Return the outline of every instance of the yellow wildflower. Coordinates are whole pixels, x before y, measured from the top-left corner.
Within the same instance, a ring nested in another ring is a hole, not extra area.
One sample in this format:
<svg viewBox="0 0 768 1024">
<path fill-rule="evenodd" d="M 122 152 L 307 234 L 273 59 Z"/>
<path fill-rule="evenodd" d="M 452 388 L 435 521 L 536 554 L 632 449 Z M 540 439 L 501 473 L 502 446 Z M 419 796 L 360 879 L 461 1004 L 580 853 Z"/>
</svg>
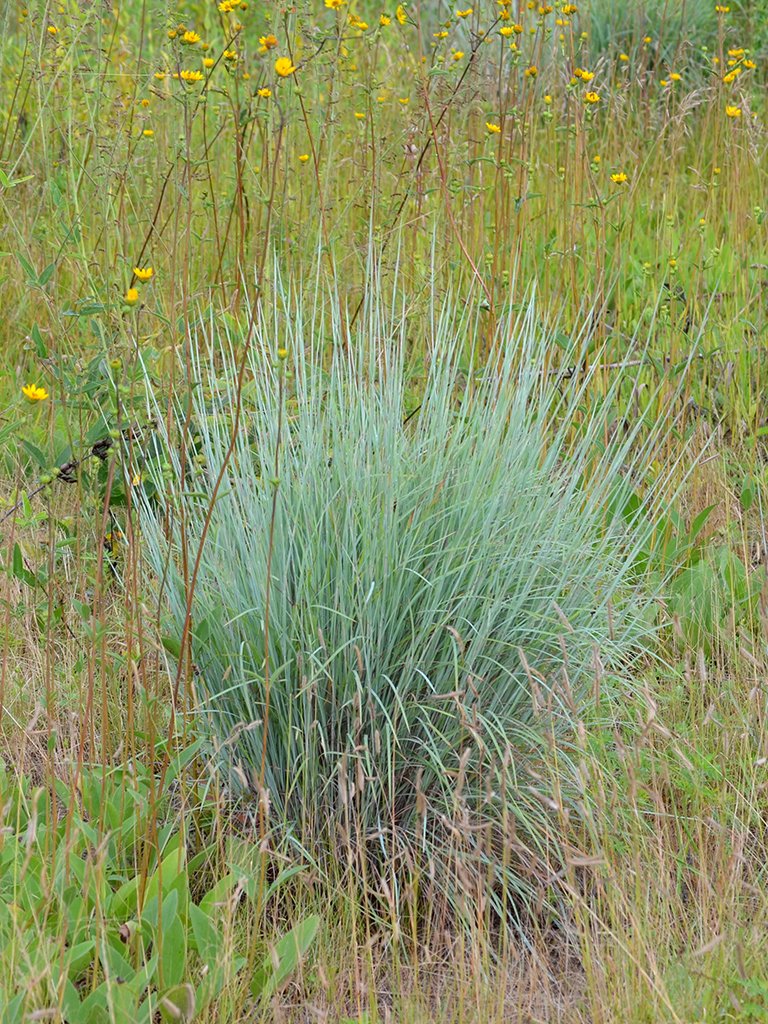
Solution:
<svg viewBox="0 0 768 1024">
<path fill-rule="evenodd" d="M 486 127 L 487 131 L 491 134 L 498 134 L 501 132 L 501 128 L 498 124 L 491 122 L 486 122 Z"/>
<path fill-rule="evenodd" d="M 384 27 L 390 25 L 392 20 L 390 16 L 386 14 L 381 14 L 379 20 L 379 24 Z"/>
<path fill-rule="evenodd" d="M 153 276 L 154 272 L 153 268 L 150 266 L 145 268 L 134 267 L 133 270 L 134 275 L 140 282 L 148 282 Z"/>
<path fill-rule="evenodd" d="M 267 88 L 268 87 L 258 88 L 257 93 L 258 97 L 265 99 L 269 99 L 272 94 L 271 89 Z"/>
<path fill-rule="evenodd" d="M 127 290 L 124 297 L 124 300 L 127 305 L 133 305 L 137 302 L 139 297 L 139 291 L 135 288 L 132 287 Z"/>
<path fill-rule="evenodd" d="M 585 103 L 592 105 L 596 104 L 600 102 L 601 98 L 599 94 L 593 91 L 590 91 L 585 94 L 584 99 Z"/>
<path fill-rule="evenodd" d="M 281 57 L 276 60 L 274 65 L 276 73 L 281 77 L 286 78 L 291 76 L 297 69 L 289 57 Z"/>
<path fill-rule="evenodd" d="M 50 397 L 44 387 L 29 383 L 22 388 L 22 392 L 29 402 L 34 402 L 42 401 Z"/>
<path fill-rule="evenodd" d="M 407 21 L 407 12 L 404 5 L 400 4 L 396 10 L 396 19 L 400 25 L 405 25 Z"/>
<path fill-rule="evenodd" d="M 741 117 L 742 111 L 740 107 L 733 105 L 727 105 L 725 108 L 725 114 L 730 118 L 737 118 Z"/>
<path fill-rule="evenodd" d="M 181 38 L 181 42 L 188 45 L 194 45 L 198 43 L 201 39 L 200 35 L 195 32 L 191 30 L 187 30 L 189 31 L 185 31 Z"/>
<path fill-rule="evenodd" d="M 628 178 L 627 174 L 623 172 L 619 172 L 611 174 L 611 179 L 613 183 L 618 184 L 623 184 L 627 182 Z"/>
</svg>

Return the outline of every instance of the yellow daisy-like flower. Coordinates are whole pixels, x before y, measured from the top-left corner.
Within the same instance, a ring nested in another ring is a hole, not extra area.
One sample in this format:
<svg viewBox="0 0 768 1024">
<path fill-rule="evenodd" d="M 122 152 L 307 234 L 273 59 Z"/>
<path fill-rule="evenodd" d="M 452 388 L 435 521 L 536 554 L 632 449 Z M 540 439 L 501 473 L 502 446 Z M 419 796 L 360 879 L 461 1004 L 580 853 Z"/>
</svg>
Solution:
<svg viewBox="0 0 768 1024">
<path fill-rule="evenodd" d="M 272 34 L 268 34 L 259 38 L 259 44 L 265 51 L 276 47 L 278 43 L 277 37 Z"/>
<path fill-rule="evenodd" d="M 237 51 L 233 50 L 223 50 L 223 59 L 227 61 L 232 62 L 237 61 L 238 57 Z"/>
<path fill-rule="evenodd" d="M 458 50 L 453 52 L 452 57 L 453 61 L 459 61 L 465 56 L 463 51 Z"/>
<path fill-rule="evenodd" d="M 619 56 L 619 60 L 623 62 L 628 62 L 630 59 L 628 54 L 624 53 L 620 53 Z"/>
<path fill-rule="evenodd" d="M 257 93 L 258 97 L 265 99 L 269 99 L 272 95 L 271 89 L 267 88 L 268 87 L 258 88 Z"/>
<path fill-rule="evenodd" d="M 22 393 L 28 401 L 33 402 L 31 403 L 42 401 L 48 398 L 49 394 L 44 387 L 29 383 L 22 388 Z"/>
<path fill-rule="evenodd" d="M 180 78 L 186 82 L 198 82 L 202 80 L 204 76 L 202 72 L 198 70 L 193 70 L 185 69 L 180 72 Z"/>
<path fill-rule="evenodd" d="M 210 57 L 205 57 L 207 58 L 203 58 L 203 66 L 208 70 L 214 67 L 215 63 L 215 59 Z"/>
<path fill-rule="evenodd" d="M 280 77 L 287 78 L 294 74 L 297 69 L 289 57 L 280 57 L 275 62 L 274 68 L 276 72 Z"/>
<path fill-rule="evenodd" d="M 143 137 L 148 138 L 152 138 L 154 135 L 154 130 L 147 128 L 142 131 L 142 133 Z"/>
<path fill-rule="evenodd" d="M 550 105 L 552 102 L 552 96 L 548 94 L 546 94 L 543 98 L 545 104 Z"/>
<path fill-rule="evenodd" d="M 360 120 L 364 120 L 366 116 L 364 112 L 355 112 L 354 115 L 356 119 Z"/>
<path fill-rule="evenodd" d="M 140 281 L 145 283 L 153 277 L 154 272 L 153 268 L 150 266 L 144 268 L 134 267 L 133 270 L 134 276 Z"/>
<path fill-rule="evenodd" d="M 401 3 L 396 10 L 396 19 L 400 25 L 405 25 L 407 21 L 407 12 L 404 6 Z"/>
<path fill-rule="evenodd" d="M 385 14 L 381 14 L 379 20 L 379 24 L 383 27 L 389 26 L 392 20 L 390 16 Z"/>
<path fill-rule="evenodd" d="M 465 18 L 469 16 L 473 13 L 473 7 L 469 7 L 463 10 L 456 10 L 455 13 L 458 18 Z"/>
<path fill-rule="evenodd" d="M 742 113 L 742 109 L 740 107 L 733 105 L 727 105 L 725 108 L 726 115 L 730 118 L 737 118 L 741 117 Z"/>
<path fill-rule="evenodd" d="M 584 99 L 585 103 L 592 105 L 598 104 L 602 100 L 599 94 L 593 91 L 590 91 L 585 94 Z"/>
<path fill-rule="evenodd" d="M 514 30 L 514 26 L 502 26 L 499 31 L 503 37 L 507 37 L 511 35 Z"/>
<path fill-rule="evenodd" d="M 309 158 L 309 154 L 300 154 L 298 159 L 301 163 L 305 163 L 308 162 Z"/>
<path fill-rule="evenodd" d="M 486 122 L 486 128 L 489 134 L 498 134 L 501 132 L 501 128 L 498 124 L 491 122 Z"/>
<path fill-rule="evenodd" d="M 623 184 L 627 182 L 628 178 L 627 174 L 623 172 L 620 172 L 611 174 L 611 181 L 616 184 Z"/>
<path fill-rule="evenodd" d="M 676 72 L 672 72 L 669 77 L 673 81 L 679 81 L 683 78 L 681 74 Z"/>
<path fill-rule="evenodd" d="M 524 73 L 525 77 L 536 77 L 538 74 L 538 69 L 536 65 L 532 65 L 525 69 Z"/>
<path fill-rule="evenodd" d="M 139 296 L 139 291 L 135 288 L 129 288 L 125 294 L 124 299 L 125 303 L 130 306 L 135 305 L 138 300 Z"/>
<path fill-rule="evenodd" d="M 181 42 L 188 45 L 194 45 L 200 42 L 201 38 L 199 34 L 191 30 L 187 30 L 189 31 L 185 31 L 181 38 Z"/>
<path fill-rule="evenodd" d="M 158 71 L 154 73 L 155 80 L 162 81 L 167 77 L 167 73 L 163 71 Z"/>
<path fill-rule="evenodd" d="M 54 36 L 59 33 L 58 32 L 58 28 L 54 25 L 50 25 L 47 27 L 47 31 L 50 35 Z"/>
</svg>

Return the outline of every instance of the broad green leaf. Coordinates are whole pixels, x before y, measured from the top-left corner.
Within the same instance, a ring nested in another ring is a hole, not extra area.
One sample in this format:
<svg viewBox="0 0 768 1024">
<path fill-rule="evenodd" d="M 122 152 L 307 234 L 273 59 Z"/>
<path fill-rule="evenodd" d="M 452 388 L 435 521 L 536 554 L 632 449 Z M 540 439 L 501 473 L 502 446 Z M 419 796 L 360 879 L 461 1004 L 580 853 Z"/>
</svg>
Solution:
<svg viewBox="0 0 768 1024">
<path fill-rule="evenodd" d="M 277 942 L 271 954 L 267 956 L 253 978 L 251 984 L 251 993 L 256 998 L 269 998 L 290 976 L 299 966 L 313 942 L 317 933 L 320 921 L 318 915 L 312 915 L 299 923 Z"/>
<path fill-rule="evenodd" d="M 197 1010 L 195 990 L 189 983 L 174 986 L 164 992 L 158 1004 L 162 1020 L 182 1023 L 191 1022 L 194 1018 Z"/>
<path fill-rule="evenodd" d="M 190 904 L 189 911 L 191 926 L 195 946 L 201 958 L 206 964 L 211 969 L 218 959 L 222 949 L 222 938 L 208 915 L 204 913 L 201 909 L 193 904 Z"/>
</svg>

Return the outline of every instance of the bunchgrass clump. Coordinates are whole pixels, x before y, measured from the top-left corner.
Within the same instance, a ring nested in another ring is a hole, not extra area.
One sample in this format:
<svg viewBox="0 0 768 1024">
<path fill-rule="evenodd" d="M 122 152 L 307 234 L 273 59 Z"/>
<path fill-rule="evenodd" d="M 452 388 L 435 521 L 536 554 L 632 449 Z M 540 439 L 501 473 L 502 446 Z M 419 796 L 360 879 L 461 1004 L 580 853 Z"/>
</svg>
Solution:
<svg viewBox="0 0 768 1024">
<path fill-rule="evenodd" d="M 551 369 L 551 340 L 531 306 L 505 319 L 484 366 L 473 355 L 479 325 L 450 306 L 435 314 L 423 361 L 409 366 L 403 319 L 368 308 L 351 337 L 334 321 L 332 357 L 322 358 L 327 324 L 315 323 L 304 337 L 300 308 L 275 326 L 257 322 L 241 379 L 233 340 L 223 322 L 199 326 L 191 362 L 191 406 L 177 409 L 183 459 L 161 429 L 158 495 L 145 506 L 144 537 L 178 636 L 184 640 L 187 611 L 200 727 L 208 732 L 229 786 L 260 804 L 261 825 L 282 848 L 295 846 L 325 870 L 338 863 L 395 906 L 427 896 L 432 907 L 517 912 L 559 859 L 551 833 L 569 798 L 543 781 L 544 745 L 569 734 L 592 690 L 596 660 L 616 670 L 647 637 L 651 594 L 625 585 L 643 541 L 639 527 L 612 513 L 620 483 L 641 476 L 661 427 L 645 430 L 642 414 L 620 432 L 613 427 L 625 373 L 617 369 L 604 402 L 584 401 L 595 380 L 588 368 L 566 380 Z M 564 785 L 570 769 L 565 742 L 558 756 Z"/>
</svg>

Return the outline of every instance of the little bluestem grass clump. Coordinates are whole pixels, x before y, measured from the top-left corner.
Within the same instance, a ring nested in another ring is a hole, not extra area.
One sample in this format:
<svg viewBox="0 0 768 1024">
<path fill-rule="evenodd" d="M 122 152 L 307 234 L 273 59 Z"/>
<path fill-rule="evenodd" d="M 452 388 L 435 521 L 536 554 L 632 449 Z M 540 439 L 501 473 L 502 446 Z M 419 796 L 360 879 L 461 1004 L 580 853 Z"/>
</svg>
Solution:
<svg viewBox="0 0 768 1024">
<path fill-rule="evenodd" d="M 431 908 L 483 907 L 502 916 L 517 913 L 558 860 L 551 829 L 567 808 L 542 777 L 544 744 L 567 734 L 582 713 L 597 659 L 616 669 L 648 632 L 650 596 L 635 586 L 631 601 L 622 586 L 643 541 L 638 529 L 611 516 L 618 481 L 641 474 L 658 435 L 636 422 L 606 446 L 608 412 L 618 399 L 620 372 L 604 404 L 583 402 L 591 372 L 564 383 L 549 371 L 550 340 L 530 308 L 504 321 L 496 358 L 480 368 L 465 356 L 476 325 L 449 307 L 435 317 L 426 373 L 419 384 L 407 365 L 404 325 L 374 309 L 366 312 L 352 338 L 335 323 L 333 357 L 320 356 L 323 324 L 302 337 L 300 310 L 285 319 L 279 344 L 265 323 L 257 324 L 238 395 L 238 369 L 225 324 L 202 327 L 192 349 L 192 409 L 179 408 L 178 427 L 191 422 L 185 460 L 160 441 L 166 474 L 155 478 L 160 499 L 146 504 L 143 529 L 151 561 L 163 584 L 176 637 L 184 637 L 188 608 L 197 711 L 230 787 L 260 804 L 261 825 L 281 848 L 295 847 L 326 871 L 336 865 L 383 894 L 396 911 L 427 896 Z M 565 743 L 560 758 L 564 782 L 570 770 Z"/>
</svg>

